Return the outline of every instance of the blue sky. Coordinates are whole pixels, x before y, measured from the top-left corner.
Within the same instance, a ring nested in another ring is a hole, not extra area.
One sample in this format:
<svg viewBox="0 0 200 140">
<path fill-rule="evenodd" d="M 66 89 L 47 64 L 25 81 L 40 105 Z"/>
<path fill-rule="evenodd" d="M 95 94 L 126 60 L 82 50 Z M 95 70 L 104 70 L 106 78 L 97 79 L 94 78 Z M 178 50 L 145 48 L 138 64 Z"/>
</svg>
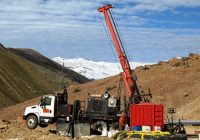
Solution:
<svg viewBox="0 0 200 140">
<path fill-rule="evenodd" d="M 111 46 L 103 26 L 101 19 L 103 18 L 101 14 L 98 13 L 97 8 L 107 3 L 111 3 L 115 7 L 112 11 L 119 28 L 125 46 L 131 61 L 146 62 L 157 62 L 161 60 L 166 60 L 172 57 L 181 56 L 186 56 L 190 53 L 200 53 L 200 0 L 125 0 L 121 1 L 117 0 L 0 0 L 0 6 L 4 7 L 0 9 L 0 42 L 7 47 L 22 48 L 33 48 L 49 58 L 53 58 L 59 56 L 66 58 L 80 58 L 78 57 L 99 61 L 115 61 L 116 57 L 115 50 Z"/>
</svg>

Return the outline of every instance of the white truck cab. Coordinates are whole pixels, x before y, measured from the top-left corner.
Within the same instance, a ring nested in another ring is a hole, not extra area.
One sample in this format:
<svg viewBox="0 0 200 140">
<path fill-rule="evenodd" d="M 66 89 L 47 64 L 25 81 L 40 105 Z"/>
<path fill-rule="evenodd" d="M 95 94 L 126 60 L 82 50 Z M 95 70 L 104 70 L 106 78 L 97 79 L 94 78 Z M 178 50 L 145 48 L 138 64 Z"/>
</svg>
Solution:
<svg viewBox="0 0 200 140">
<path fill-rule="evenodd" d="M 27 127 L 30 129 L 34 129 L 36 128 L 38 124 L 42 127 L 46 127 L 47 126 L 54 121 L 55 117 L 55 110 L 56 100 L 56 96 L 52 95 L 46 95 L 42 96 L 40 103 L 37 105 L 30 106 L 26 107 L 23 115 L 23 119 L 26 120 L 27 124 Z"/>
</svg>

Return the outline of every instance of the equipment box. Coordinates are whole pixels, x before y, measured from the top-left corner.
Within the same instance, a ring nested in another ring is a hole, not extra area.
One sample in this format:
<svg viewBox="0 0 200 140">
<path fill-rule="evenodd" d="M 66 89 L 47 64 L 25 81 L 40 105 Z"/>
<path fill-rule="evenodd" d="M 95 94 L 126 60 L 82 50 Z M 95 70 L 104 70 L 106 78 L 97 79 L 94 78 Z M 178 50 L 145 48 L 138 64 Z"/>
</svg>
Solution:
<svg viewBox="0 0 200 140">
<path fill-rule="evenodd" d="M 130 127 L 131 129 L 136 126 L 150 126 L 151 128 L 151 130 L 156 130 L 154 129 L 160 127 L 161 130 L 163 127 L 163 105 L 157 105 L 149 103 L 143 103 L 141 104 L 131 104 L 130 107 Z"/>
</svg>

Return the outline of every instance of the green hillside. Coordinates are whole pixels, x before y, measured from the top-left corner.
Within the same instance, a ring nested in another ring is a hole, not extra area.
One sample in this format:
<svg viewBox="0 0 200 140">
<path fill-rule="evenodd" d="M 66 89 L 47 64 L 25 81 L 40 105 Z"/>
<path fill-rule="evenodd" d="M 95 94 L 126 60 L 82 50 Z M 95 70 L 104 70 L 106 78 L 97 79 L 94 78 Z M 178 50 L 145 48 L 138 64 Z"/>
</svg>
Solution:
<svg viewBox="0 0 200 140">
<path fill-rule="evenodd" d="M 48 58 L 35 51 L 35 50 L 23 48 L 13 49 L 15 48 L 9 48 L 9 50 L 20 56 L 29 61 L 37 65 L 40 71 L 41 71 L 41 66 L 43 70 L 43 74 L 44 74 L 49 77 L 47 78 L 52 81 L 51 79 L 55 80 L 55 76 L 51 74 L 53 73 L 51 72 L 55 73 L 59 73 L 59 79 L 61 76 L 61 71 L 63 71 L 63 74 L 65 78 L 66 76 L 68 82 L 71 81 L 79 83 L 84 83 L 90 81 L 85 77 L 81 75 L 76 72 L 65 67 L 64 68 L 59 64 Z M 51 71 L 50 73 L 48 72 Z M 60 82 L 60 79 L 59 80 Z"/>
<path fill-rule="evenodd" d="M 35 63 L 28 60 L 6 48 L 2 45 L 0 43 L 0 108 L 16 104 L 17 103 L 39 96 L 43 94 L 51 93 L 54 91 L 58 90 L 60 83 L 61 72 L 50 65 L 51 63 L 47 64 L 49 65 L 48 67 L 44 65 Z M 81 75 L 76 74 L 72 76 L 71 76 L 69 72 L 68 76 L 65 72 L 64 76 L 65 76 L 63 81 L 68 84 L 70 84 L 74 82 L 81 82 L 83 83 L 89 81 L 88 79 L 82 76 L 83 79 L 81 81 L 78 77 Z M 41 58 L 37 60 L 44 61 L 42 57 Z M 59 68 L 62 66 L 58 66 Z M 47 57 L 46 60 L 48 60 Z M 78 79 L 77 81 L 75 80 Z"/>
</svg>

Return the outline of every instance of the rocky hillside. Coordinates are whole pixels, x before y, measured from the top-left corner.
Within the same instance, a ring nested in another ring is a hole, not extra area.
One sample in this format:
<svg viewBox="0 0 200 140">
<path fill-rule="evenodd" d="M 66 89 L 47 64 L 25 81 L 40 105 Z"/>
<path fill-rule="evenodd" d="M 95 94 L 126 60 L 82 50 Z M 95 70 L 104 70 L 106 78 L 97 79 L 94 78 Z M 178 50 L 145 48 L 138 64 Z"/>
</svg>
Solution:
<svg viewBox="0 0 200 140">
<path fill-rule="evenodd" d="M 185 57 L 178 59 L 174 58 L 166 62 L 160 62 L 157 64 L 138 67 L 135 70 L 136 75 L 138 80 L 137 83 L 147 92 L 149 87 L 153 95 L 152 99 L 151 99 L 153 103 L 159 103 L 164 104 L 166 112 L 168 107 L 175 107 L 177 111 L 176 116 L 177 118 L 194 119 L 200 119 L 200 95 L 200 55 L 195 54 L 191 54 L 187 57 Z M 107 88 L 111 94 L 117 94 L 120 80 L 120 75 L 112 77 L 76 86 L 72 86 L 68 89 L 71 91 L 71 95 L 72 99 L 77 99 L 81 97 L 81 99 L 87 98 L 88 93 L 93 94 L 102 94 Z M 80 92 L 75 92 L 78 88 Z M 124 89 L 121 90 L 124 91 Z"/>
<path fill-rule="evenodd" d="M 50 60 L 38 53 L 32 50 L 22 49 L 8 49 L 4 47 L 4 46 L 0 44 L 0 101 L 0 108 L 12 105 L 39 96 L 43 94 L 51 93 L 59 88 L 61 73 L 62 66 Z M 64 82 L 69 84 L 74 83 L 82 83 L 90 81 L 86 78 L 73 71 L 68 69 L 63 69 L 64 77 Z"/>
<path fill-rule="evenodd" d="M 9 50 L 20 56 L 33 63 L 39 65 L 37 66 L 42 66 L 42 67 L 47 69 L 53 72 L 61 73 L 61 72 L 63 68 L 63 73 L 64 77 L 66 77 L 70 80 L 79 83 L 84 83 L 90 81 L 87 78 L 72 70 L 64 67 L 64 69 L 62 65 L 61 65 L 42 55 L 34 50 L 30 49 L 24 49 L 20 48 L 16 49 L 12 48 L 9 48 Z"/>
<path fill-rule="evenodd" d="M 165 112 L 168 107 L 176 107 L 177 113 L 175 116 L 176 118 L 193 119 L 199 119 L 200 113 L 200 103 L 199 105 L 200 98 L 199 93 L 200 95 L 200 55 L 192 54 L 186 57 L 179 59 L 175 58 L 170 60 L 166 62 L 160 62 L 154 65 L 149 65 L 136 68 L 135 70 L 138 80 L 138 85 L 141 85 L 144 90 L 147 91 L 149 87 L 153 95 L 152 102 L 155 103 L 161 103 L 165 105 Z M 93 94 L 102 94 L 106 89 L 110 91 L 108 92 L 113 95 L 117 95 L 119 86 L 120 76 L 113 76 L 105 79 L 92 81 L 84 84 L 78 84 L 72 85 L 68 87 L 69 95 L 69 102 L 72 103 L 76 99 L 83 100 L 87 101 L 88 93 Z M 0 119 L 6 119 L 4 118 L 14 119 L 22 114 L 25 106 L 32 105 L 38 103 L 39 98 L 35 98 L 37 99 L 30 100 L 20 104 L 6 108 L 0 111 Z M 6 112 L 10 110 L 14 110 L 11 115 L 6 113 Z M 125 90 L 126 89 L 122 89 L 122 95 Z"/>
<path fill-rule="evenodd" d="M 184 57 L 179 59 L 175 58 L 172 59 L 167 62 L 159 62 L 158 64 L 150 66 L 138 68 L 135 73 L 138 75 L 138 81 L 145 89 L 150 88 L 153 94 L 153 96 L 152 101 L 156 103 L 160 103 L 164 104 L 165 108 L 165 112 L 166 111 L 168 107 L 175 107 L 177 111 L 176 115 L 174 115 L 178 118 L 189 119 L 200 119 L 200 105 L 199 103 L 200 99 L 199 94 L 200 96 L 200 55 L 191 54 L 187 57 Z"/>
</svg>

